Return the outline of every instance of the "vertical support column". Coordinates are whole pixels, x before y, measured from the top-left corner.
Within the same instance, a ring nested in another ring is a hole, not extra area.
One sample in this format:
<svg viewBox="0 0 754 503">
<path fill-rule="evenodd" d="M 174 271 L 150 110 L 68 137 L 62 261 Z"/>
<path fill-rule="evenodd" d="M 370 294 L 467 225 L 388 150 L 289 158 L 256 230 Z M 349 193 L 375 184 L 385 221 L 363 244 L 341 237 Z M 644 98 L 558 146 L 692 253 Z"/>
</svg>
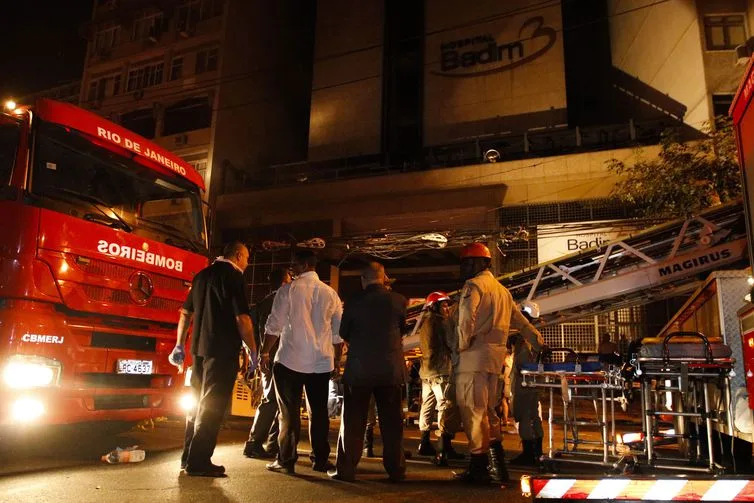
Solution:
<svg viewBox="0 0 754 503">
<path fill-rule="evenodd" d="M 330 286 L 337 292 L 339 292 L 339 277 L 340 271 L 339 267 L 335 265 L 330 265 Z M 338 218 L 333 220 L 332 233 L 332 237 L 340 237 L 342 233 L 342 220 Z"/>
</svg>

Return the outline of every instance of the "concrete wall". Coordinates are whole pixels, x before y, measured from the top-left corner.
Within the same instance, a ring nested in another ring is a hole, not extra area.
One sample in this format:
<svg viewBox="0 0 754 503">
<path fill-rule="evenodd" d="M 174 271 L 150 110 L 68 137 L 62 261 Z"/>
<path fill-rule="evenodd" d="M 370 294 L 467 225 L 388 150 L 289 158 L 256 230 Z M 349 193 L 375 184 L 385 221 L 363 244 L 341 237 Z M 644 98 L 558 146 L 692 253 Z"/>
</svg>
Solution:
<svg viewBox="0 0 754 503">
<path fill-rule="evenodd" d="M 513 0 L 505 2 L 494 0 L 426 0 L 424 132 L 426 145 L 440 144 L 461 138 L 566 123 L 566 93 L 562 33 L 561 5 L 541 7 L 542 2 L 531 0 Z"/>
<path fill-rule="evenodd" d="M 614 157 L 631 163 L 635 156 L 655 156 L 658 148 L 652 146 L 638 153 L 632 149 L 626 149 L 489 164 L 483 164 L 382 177 L 377 177 L 283 188 L 240 194 L 221 195 L 217 204 L 218 220 L 223 222 L 223 228 L 241 228 L 324 219 L 347 220 L 352 231 L 394 227 L 394 215 L 419 215 L 432 212 L 445 212 L 451 209 L 496 208 L 501 206 L 607 197 L 610 193 L 616 178 L 606 170 L 606 161 Z M 418 228 L 426 219 L 419 217 L 415 224 L 403 219 L 408 227 Z M 444 221 L 441 225 L 453 227 L 451 221 Z"/>
<path fill-rule="evenodd" d="M 303 52 L 310 51 L 311 43 L 311 29 L 306 29 L 311 20 L 303 6 L 309 3 L 303 0 L 278 0 L 271 2 L 260 0 L 232 0 L 228 4 L 227 24 L 221 49 L 219 95 L 215 108 L 215 128 L 212 165 L 212 191 L 219 191 L 222 184 L 216 183 L 232 168 L 248 172 L 263 169 L 272 164 L 296 161 L 305 158 L 308 121 L 310 70 Z"/>
<path fill-rule="evenodd" d="M 379 0 L 318 0 L 317 5 L 317 17 L 308 150 L 309 160 L 322 160 L 379 153 L 381 141 L 382 81 L 383 2 Z"/>
<path fill-rule="evenodd" d="M 710 118 L 710 106 L 706 88 L 702 39 L 695 0 L 672 0 L 658 4 L 653 0 L 608 0 L 613 65 L 686 106 L 685 122 L 697 128 Z"/>
</svg>

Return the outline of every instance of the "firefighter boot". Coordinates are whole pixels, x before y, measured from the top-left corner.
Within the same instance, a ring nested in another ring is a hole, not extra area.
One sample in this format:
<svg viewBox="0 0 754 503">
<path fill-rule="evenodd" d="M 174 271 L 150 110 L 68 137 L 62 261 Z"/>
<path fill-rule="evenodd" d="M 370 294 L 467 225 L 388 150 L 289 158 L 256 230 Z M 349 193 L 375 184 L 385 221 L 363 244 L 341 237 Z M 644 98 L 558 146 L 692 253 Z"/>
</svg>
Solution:
<svg viewBox="0 0 754 503">
<path fill-rule="evenodd" d="M 510 480 L 506 466 L 505 455 L 501 441 L 496 441 L 491 443 L 489 448 L 490 458 L 489 472 L 491 481 L 497 484 L 502 484 L 507 482 Z"/>
<path fill-rule="evenodd" d="M 517 456 L 510 461 L 510 464 L 516 466 L 531 466 L 535 465 L 535 445 L 536 441 L 530 440 L 522 440 L 523 448 L 522 452 Z"/>
<path fill-rule="evenodd" d="M 441 448 L 436 456 L 434 461 L 437 466 L 448 466 L 448 460 L 457 460 L 464 459 L 464 455 L 454 450 L 452 443 L 453 435 L 447 434 L 443 434 L 441 438 L 442 440 Z"/>
<path fill-rule="evenodd" d="M 418 455 L 423 456 L 435 456 L 437 453 L 435 449 L 432 445 L 430 439 L 430 430 L 426 431 L 422 431 L 420 443 L 418 449 Z"/>
<path fill-rule="evenodd" d="M 367 427 L 364 438 L 364 445 L 363 456 L 366 457 L 371 458 L 375 457 L 373 449 L 374 437 L 374 432 L 372 427 Z"/>
<path fill-rule="evenodd" d="M 473 484 L 489 484 L 490 480 L 490 474 L 488 468 L 488 456 L 485 454 L 471 454 L 468 467 L 464 472 L 453 472 L 454 478 L 464 483 Z"/>
</svg>

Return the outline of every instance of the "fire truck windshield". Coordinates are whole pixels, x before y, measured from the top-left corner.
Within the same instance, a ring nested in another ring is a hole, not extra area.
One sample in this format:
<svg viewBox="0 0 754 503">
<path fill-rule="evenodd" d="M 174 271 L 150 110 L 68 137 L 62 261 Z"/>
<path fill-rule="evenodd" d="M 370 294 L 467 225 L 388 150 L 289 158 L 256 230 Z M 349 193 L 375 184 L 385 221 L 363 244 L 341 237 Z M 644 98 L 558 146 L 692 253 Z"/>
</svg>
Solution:
<svg viewBox="0 0 754 503">
<path fill-rule="evenodd" d="M 173 175 L 161 173 L 140 164 L 129 157 L 117 154 L 96 144 L 74 131 L 54 124 L 42 123 L 37 130 L 31 184 L 39 205 L 94 222 L 199 253 L 206 253 L 206 239 L 201 202 L 197 189 L 189 182 Z"/>
</svg>

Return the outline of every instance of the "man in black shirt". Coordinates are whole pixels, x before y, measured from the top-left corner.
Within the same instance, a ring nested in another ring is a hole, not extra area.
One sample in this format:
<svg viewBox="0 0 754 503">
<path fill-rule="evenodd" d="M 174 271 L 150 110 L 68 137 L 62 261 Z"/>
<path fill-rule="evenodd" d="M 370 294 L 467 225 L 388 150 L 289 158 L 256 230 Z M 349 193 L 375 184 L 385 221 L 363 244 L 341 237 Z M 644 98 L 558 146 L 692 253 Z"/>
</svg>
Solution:
<svg viewBox="0 0 754 503">
<path fill-rule="evenodd" d="M 249 251 L 243 243 L 235 242 L 226 246 L 222 257 L 196 275 L 192 283 L 192 287 L 181 311 L 177 332 L 177 345 L 170 357 L 171 363 L 181 365 L 183 361 L 183 350 L 189 326 L 193 317 L 191 385 L 198 402 L 194 411 L 187 416 L 185 440 L 181 467 L 191 476 L 222 477 L 225 472 L 224 467 L 212 464 L 211 458 L 215 448 L 221 423 L 229 402 L 238 370 L 238 358 L 242 340 L 252 352 L 252 361 L 256 362 L 256 350 L 243 277 L 243 272 L 248 265 Z"/>
<path fill-rule="evenodd" d="M 263 397 L 256 411 L 253 424 L 243 452 L 246 457 L 253 458 L 271 458 L 276 456 L 278 451 L 278 436 L 279 432 L 277 399 L 271 372 L 261 369 L 262 377 Z M 260 348 L 264 341 L 264 328 L 271 311 L 276 292 L 283 285 L 291 282 L 290 272 L 285 268 L 272 270 L 269 277 L 271 292 L 254 307 L 255 315 L 254 325 L 256 342 Z M 276 340 L 270 348 L 270 358 L 274 359 L 279 341 Z"/>
<path fill-rule="evenodd" d="M 362 270 L 361 279 L 364 290 L 346 302 L 340 328 L 340 336 L 348 345 L 348 354 L 342 381 L 344 385 L 344 400 L 336 463 L 336 470 L 327 473 L 334 480 L 354 481 L 355 471 L 362 454 L 362 444 L 366 427 L 370 399 L 374 394 L 383 442 L 383 463 L 391 481 L 399 481 L 405 478 L 405 457 L 403 448 L 402 391 L 405 380 L 405 372 L 402 343 L 402 334 L 405 323 L 407 302 L 406 297 L 386 289 L 384 268 L 380 263 L 372 262 Z"/>
</svg>

